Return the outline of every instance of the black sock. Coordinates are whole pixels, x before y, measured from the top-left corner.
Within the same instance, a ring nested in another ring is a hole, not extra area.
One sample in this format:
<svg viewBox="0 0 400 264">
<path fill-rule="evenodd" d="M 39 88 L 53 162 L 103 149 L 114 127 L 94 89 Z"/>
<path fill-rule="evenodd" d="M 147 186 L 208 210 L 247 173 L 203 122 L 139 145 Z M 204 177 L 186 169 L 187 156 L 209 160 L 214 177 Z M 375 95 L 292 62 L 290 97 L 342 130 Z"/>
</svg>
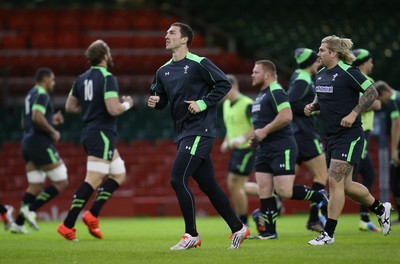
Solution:
<svg viewBox="0 0 400 264">
<path fill-rule="evenodd" d="M 328 218 L 326 223 L 324 229 L 328 234 L 331 238 L 333 238 L 334 232 L 336 228 L 338 220 L 334 220 L 330 218 Z"/>
<path fill-rule="evenodd" d="M 36 196 L 30 193 L 25 192 L 23 198 L 22 197 L 21 207 L 31 204 L 36 198 Z M 23 225 L 25 221 L 25 220 L 24 216 L 20 213 L 17 218 L 15 222 L 18 225 Z"/>
<path fill-rule="evenodd" d="M 319 211 L 317 205 L 317 203 L 313 202 L 310 203 L 310 208 L 309 221 L 311 222 L 315 222 L 319 221 L 319 217 L 318 213 Z M 317 182 L 313 182 L 312 187 L 312 188 L 314 191 L 318 191 L 325 188 L 326 187 L 322 184 Z"/>
<path fill-rule="evenodd" d="M 361 220 L 365 222 L 370 222 L 369 212 L 368 211 L 368 207 L 363 206 L 359 207 L 361 208 L 360 215 Z M 367 211 L 364 210 L 366 209 Z"/>
<path fill-rule="evenodd" d="M 375 199 L 374 203 L 370 206 L 368 208 L 377 215 L 380 216 L 384 213 L 385 209 L 383 205 L 379 200 Z"/>
<path fill-rule="evenodd" d="M 29 206 L 29 210 L 32 211 L 36 211 L 42 206 L 49 201 L 59 194 L 59 192 L 57 188 L 53 185 L 49 185 L 47 188 L 36 197 L 35 201 L 32 202 Z"/>
<path fill-rule="evenodd" d="M 248 224 L 248 217 L 245 213 L 245 215 L 239 215 L 239 218 L 242 223 L 247 226 Z"/>
<path fill-rule="evenodd" d="M 71 228 L 74 227 L 77 218 L 79 214 L 85 205 L 87 201 L 90 197 L 94 190 L 90 184 L 86 182 L 83 182 L 77 190 L 73 197 L 71 207 L 65 220 L 64 219 L 64 224 L 67 228 Z"/>
<path fill-rule="evenodd" d="M 104 205 L 111 196 L 114 191 L 119 187 L 119 184 L 114 180 L 110 178 L 109 178 L 99 187 L 97 197 L 90 210 L 93 216 L 98 217 L 100 213 L 100 211 Z"/>
<path fill-rule="evenodd" d="M 7 212 L 7 210 L 5 206 L 1 203 L 0 204 L 0 214 L 3 214 Z"/>
<path fill-rule="evenodd" d="M 265 232 L 273 234 L 277 233 L 276 232 L 276 219 L 278 215 L 276 201 L 274 197 L 270 197 L 272 198 L 260 199 L 261 210 L 262 216 L 265 222 Z"/>
<path fill-rule="evenodd" d="M 316 203 L 320 203 L 323 199 L 323 195 L 317 191 L 313 190 L 306 186 L 302 185 L 296 185 L 294 186 L 293 187 L 293 192 L 291 200 L 308 200 Z"/>
</svg>

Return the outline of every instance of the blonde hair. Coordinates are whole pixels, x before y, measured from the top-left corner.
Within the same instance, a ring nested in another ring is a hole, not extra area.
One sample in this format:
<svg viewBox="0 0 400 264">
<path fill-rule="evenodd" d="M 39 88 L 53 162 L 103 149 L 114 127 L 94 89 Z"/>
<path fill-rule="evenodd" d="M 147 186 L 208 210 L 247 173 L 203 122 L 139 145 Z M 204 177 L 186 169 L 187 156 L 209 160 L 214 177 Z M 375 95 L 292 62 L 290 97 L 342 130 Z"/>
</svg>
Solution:
<svg viewBox="0 0 400 264">
<path fill-rule="evenodd" d="M 338 56 L 339 59 L 350 65 L 356 59 L 351 50 L 353 46 L 353 43 L 351 39 L 347 38 L 341 38 L 335 35 L 330 35 L 332 36 L 328 36 L 323 39 L 322 39 L 321 43 L 326 43 L 329 47 L 329 49 L 335 52 L 337 52 Z"/>
</svg>

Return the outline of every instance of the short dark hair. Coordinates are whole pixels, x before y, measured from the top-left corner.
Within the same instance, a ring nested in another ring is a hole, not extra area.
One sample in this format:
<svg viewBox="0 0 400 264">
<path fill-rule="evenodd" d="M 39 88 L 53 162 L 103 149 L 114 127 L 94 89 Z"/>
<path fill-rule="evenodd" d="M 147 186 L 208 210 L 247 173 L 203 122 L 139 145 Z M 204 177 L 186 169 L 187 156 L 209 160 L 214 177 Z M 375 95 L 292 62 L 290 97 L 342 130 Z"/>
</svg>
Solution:
<svg viewBox="0 0 400 264">
<path fill-rule="evenodd" d="M 377 91 L 379 96 L 383 94 L 382 93 L 386 91 L 390 91 L 391 87 L 384 81 L 378 81 L 373 84 Z"/>
<path fill-rule="evenodd" d="M 108 54 L 108 47 L 107 43 L 102 40 L 99 39 L 90 44 L 90 45 L 86 51 L 86 56 L 90 64 L 90 65 L 95 66 L 99 64 L 103 60 L 105 55 Z"/>
<path fill-rule="evenodd" d="M 194 33 L 192 29 L 189 25 L 179 22 L 176 22 L 171 25 L 172 26 L 176 26 L 180 28 L 180 30 L 182 37 L 187 37 L 188 39 L 187 43 L 187 47 L 189 47 L 192 42 L 194 35 Z"/>
<path fill-rule="evenodd" d="M 51 76 L 52 73 L 53 75 L 53 71 L 49 68 L 45 67 L 41 67 L 43 68 L 40 68 L 36 71 L 35 76 L 35 81 L 38 83 L 42 81 L 43 81 L 44 76 L 45 77 L 47 77 Z"/>
<path fill-rule="evenodd" d="M 275 64 L 272 61 L 268 60 L 259 60 L 255 62 L 255 64 L 259 64 L 262 65 L 264 70 L 270 72 L 274 74 L 276 74 L 277 71 L 276 68 Z"/>
</svg>

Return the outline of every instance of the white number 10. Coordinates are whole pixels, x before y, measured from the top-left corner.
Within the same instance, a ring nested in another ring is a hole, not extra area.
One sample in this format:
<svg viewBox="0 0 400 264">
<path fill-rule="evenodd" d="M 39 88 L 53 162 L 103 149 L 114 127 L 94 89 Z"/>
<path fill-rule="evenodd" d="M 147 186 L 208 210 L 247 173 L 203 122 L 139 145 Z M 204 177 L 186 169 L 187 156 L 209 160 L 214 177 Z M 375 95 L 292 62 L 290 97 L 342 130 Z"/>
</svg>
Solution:
<svg viewBox="0 0 400 264">
<path fill-rule="evenodd" d="M 84 89 L 85 101 L 91 101 L 93 98 L 93 81 L 89 79 L 89 81 L 87 78 L 84 82 L 85 87 Z"/>
</svg>

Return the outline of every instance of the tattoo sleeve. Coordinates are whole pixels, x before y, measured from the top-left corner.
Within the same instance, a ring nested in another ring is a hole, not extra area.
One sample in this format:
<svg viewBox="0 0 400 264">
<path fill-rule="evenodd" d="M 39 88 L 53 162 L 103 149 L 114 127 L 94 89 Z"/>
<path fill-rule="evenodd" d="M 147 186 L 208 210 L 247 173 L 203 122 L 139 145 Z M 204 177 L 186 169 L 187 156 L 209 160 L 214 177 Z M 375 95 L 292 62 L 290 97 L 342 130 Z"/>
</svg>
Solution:
<svg viewBox="0 0 400 264">
<path fill-rule="evenodd" d="M 336 182 L 340 182 L 341 181 L 352 172 L 353 168 L 353 165 L 349 163 L 345 162 L 331 162 L 331 165 L 329 171 L 329 176 L 334 178 Z"/>
<path fill-rule="evenodd" d="M 357 113 L 359 114 L 364 111 L 368 109 L 372 105 L 376 98 L 377 98 L 378 94 L 374 86 L 372 85 L 365 90 L 365 91 L 363 95 L 360 99 L 359 103 L 353 110 Z"/>
</svg>

